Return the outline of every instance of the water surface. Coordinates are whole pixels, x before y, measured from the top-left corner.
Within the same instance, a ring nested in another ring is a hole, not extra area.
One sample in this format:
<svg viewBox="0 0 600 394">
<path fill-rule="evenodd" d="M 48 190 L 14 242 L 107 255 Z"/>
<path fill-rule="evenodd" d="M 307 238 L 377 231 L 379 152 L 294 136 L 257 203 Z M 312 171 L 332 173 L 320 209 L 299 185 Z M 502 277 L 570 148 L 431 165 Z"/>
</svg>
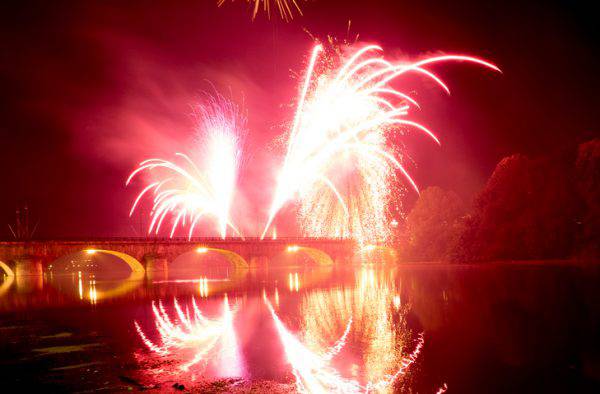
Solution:
<svg viewBox="0 0 600 394">
<path fill-rule="evenodd" d="M 383 391 L 435 393 L 447 386 L 450 393 L 600 392 L 598 270 L 580 265 L 533 263 L 527 264 L 508 263 L 480 265 L 414 264 L 386 266 L 367 264 L 317 268 L 303 265 L 265 269 L 233 270 L 223 265 L 147 276 L 123 273 L 118 277 L 91 271 L 52 272 L 40 277 L 4 278 L 0 285 L 0 374 L 5 385 L 18 385 L 23 389 L 48 389 L 54 392 L 89 391 L 166 390 L 179 383 L 187 389 L 212 380 L 229 379 L 223 390 L 233 390 L 240 378 L 246 381 L 271 381 L 291 390 L 297 379 L 308 389 L 338 387 L 360 391 L 372 386 Z"/>
</svg>

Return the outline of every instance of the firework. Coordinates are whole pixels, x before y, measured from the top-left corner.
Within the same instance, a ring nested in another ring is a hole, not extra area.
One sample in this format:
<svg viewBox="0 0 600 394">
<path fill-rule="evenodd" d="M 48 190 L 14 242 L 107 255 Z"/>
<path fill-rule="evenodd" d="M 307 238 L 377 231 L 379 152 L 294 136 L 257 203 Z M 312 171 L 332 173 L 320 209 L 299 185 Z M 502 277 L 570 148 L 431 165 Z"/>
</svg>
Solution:
<svg viewBox="0 0 600 394">
<path fill-rule="evenodd" d="M 230 207 L 234 196 L 241 156 L 241 138 L 245 125 L 245 119 L 234 104 L 219 96 L 200 107 L 199 150 L 204 160 L 198 166 L 187 154 L 175 153 L 181 163 L 160 159 L 143 160 L 127 179 L 126 186 L 140 173 L 151 173 L 156 180 L 145 187 L 137 196 L 130 211 L 131 217 L 142 198 L 146 195 L 153 195 L 153 205 L 150 214 L 151 218 L 148 233 L 158 234 L 163 222 L 168 215 L 172 217 L 170 236 L 172 238 L 178 226 L 188 226 L 188 237 L 191 238 L 197 224 L 202 219 L 207 217 L 216 221 L 219 234 L 225 239 L 228 227 L 240 236 L 240 233 L 230 220 Z"/>
<path fill-rule="evenodd" d="M 459 55 L 436 56 L 408 64 L 394 64 L 384 59 L 381 47 L 374 45 L 364 46 L 357 50 L 344 62 L 336 62 L 336 58 L 342 59 L 344 55 L 322 56 L 324 49 L 319 43 L 312 51 L 302 86 L 295 116 L 287 144 L 287 152 L 278 178 L 274 197 L 263 237 L 281 208 L 291 200 L 298 199 L 300 203 L 299 218 L 304 233 L 309 236 L 352 237 L 361 243 L 385 241 L 390 234 L 386 211 L 390 196 L 390 182 L 398 171 L 417 192 L 417 185 L 402 164 L 402 154 L 389 147 L 392 132 L 415 128 L 439 144 L 439 140 L 432 131 L 408 117 L 410 111 L 420 106 L 414 99 L 391 84 L 406 75 L 417 74 L 433 81 L 449 93 L 448 88 L 442 80 L 427 68 L 433 64 L 450 61 L 462 61 L 474 63 L 496 70 L 496 66 L 480 59 Z"/>
<path fill-rule="evenodd" d="M 253 9 L 252 20 L 254 20 L 260 8 L 262 8 L 267 14 L 268 18 L 270 18 L 271 10 L 274 6 L 276 8 L 281 18 L 285 20 L 286 22 L 292 20 L 295 12 L 302 16 L 302 11 L 297 0 L 246 0 L 246 2 L 252 4 Z M 217 0 L 217 6 L 221 6 L 228 0 Z"/>
<path fill-rule="evenodd" d="M 142 341 L 151 352 L 163 357 L 174 357 L 179 362 L 179 369 L 186 372 L 192 367 L 211 358 L 212 354 L 218 350 L 223 365 L 228 367 L 223 376 L 239 376 L 241 369 L 239 359 L 239 351 L 233 325 L 233 312 L 230 308 L 226 295 L 224 298 L 222 315 L 217 319 L 209 319 L 201 314 L 194 298 L 192 298 L 192 311 L 186 306 L 185 311 L 174 298 L 174 306 L 176 313 L 176 320 L 171 319 L 161 301 L 151 304 L 155 321 L 155 327 L 159 334 L 160 342 L 156 343 L 150 340 L 136 321 L 134 325 Z"/>
<path fill-rule="evenodd" d="M 299 392 L 308 393 L 340 392 L 345 393 L 366 393 L 374 391 L 382 391 L 391 386 L 398 377 L 404 374 L 415 361 L 420 353 L 424 343 L 423 335 L 421 334 L 413 351 L 406 357 L 401 360 L 400 366 L 395 373 L 375 382 L 369 382 L 365 385 L 361 385 L 357 380 L 343 377 L 331 364 L 331 360 L 340 352 L 345 345 L 352 323 L 352 319 L 350 319 L 342 336 L 337 342 L 326 351 L 320 354 L 314 352 L 304 345 L 286 328 L 277 315 L 269 301 L 265 300 L 266 304 L 270 311 L 285 352 L 288 361 L 292 367 L 293 373 L 296 379 L 296 386 Z"/>
<path fill-rule="evenodd" d="M 322 349 L 330 342 L 335 339 L 345 323 L 351 318 L 353 322 L 353 343 L 362 349 L 360 356 L 364 363 L 361 367 L 361 374 L 365 381 L 378 381 L 396 369 L 414 336 L 407 324 L 405 317 L 409 310 L 409 305 L 398 302 L 397 307 L 394 300 L 398 294 L 393 277 L 388 275 L 384 271 L 362 268 L 356 278 L 356 286 L 309 292 L 304 295 L 300 307 L 302 339 L 310 349 Z M 328 319 L 323 319 L 319 316 L 328 316 Z"/>
</svg>

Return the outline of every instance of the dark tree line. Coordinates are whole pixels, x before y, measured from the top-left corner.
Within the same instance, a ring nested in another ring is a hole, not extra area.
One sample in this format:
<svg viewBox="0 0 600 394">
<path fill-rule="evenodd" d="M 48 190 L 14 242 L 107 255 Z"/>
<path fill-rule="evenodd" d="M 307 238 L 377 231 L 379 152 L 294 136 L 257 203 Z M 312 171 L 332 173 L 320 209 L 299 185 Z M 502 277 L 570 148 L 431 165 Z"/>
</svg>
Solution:
<svg viewBox="0 0 600 394">
<path fill-rule="evenodd" d="M 600 230 L 600 138 L 579 145 L 577 150 L 535 158 L 519 155 L 507 156 L 499 162 L 483 189 L 476 197 L 470 209 L 466 209 L 459 197 L 453 192 L 433 187 L 424 190 L 407 218 L 400 241 L 401 250 L 407 260 L 430 260 L 481 261 L 512 259 L 538 259 L 595 258 L 599 256 Z"/>
</svg>

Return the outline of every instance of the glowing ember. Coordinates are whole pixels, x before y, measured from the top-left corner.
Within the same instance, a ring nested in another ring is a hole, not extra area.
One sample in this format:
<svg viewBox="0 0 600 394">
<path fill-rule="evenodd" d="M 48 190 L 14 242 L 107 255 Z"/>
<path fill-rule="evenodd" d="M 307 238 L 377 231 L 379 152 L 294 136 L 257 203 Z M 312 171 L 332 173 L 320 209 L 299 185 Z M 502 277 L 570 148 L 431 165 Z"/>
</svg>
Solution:
<svg viewBox="0 0 600 394">
<path fill-rule="evenodd" d="M 392 385 L 401 375 L 405 374 L 408 369 L 416 360 L 424 344 L 423 334 L 419 335 L 417 345 L 411 354 L 401 360 L 400 366 L 395 373 L 375 382 L 369 382 L 363 386 L 356 380 L 342 377 L 338 371 L 330 365 L 331 360 L 340 352 L 345 345 L 352 323 L 352 319 L 350 319 L 342 336 L 330 349 L 323 354 L 316 354 L 303 345 L 294 335 L 289 332 L 278 317 L 269 301 L 265 297 L 265 303 L 270 311 L 285 352 L 288 361 L 291 365 L 296 379 L 296 386 L 299 392 L 308 393 L 338 392 L 349 393 L 365 393 L 384 390 Z"/>
<path fill-rule="evenodd" d="M 220 355 L 222 376 L 240 376 L 242 370 L 237 343 L 233 326 L 233 313 L 229 306 L 227 295 L 224 298 L 222 315 L 217 319 L 209 319 L 203 316 L 198 307 L 194 298 L 192 298 L 192 312 L 186 305 L 185 312 L 175 298 L 174 305 L 176 313 L 176 320 L 172 320 L 161 302 L 151 304 L 155 320 L 155 327 L 159 334 L 160 341 L 156 343 L 150 340 L 143 331 L 137 321 L 134 324 L 139 336 L 150 351 L 164 357 L 174 357 L 179 363 L 179 370 L 186 371 L 202 362 L 206 363 L 215 354 Z"/>
<path fill-rule="evenodd" d="M 278 212 L 289 201 L 298 199 L 300 203 L 300 221 L 304 235 L 320 237 L 353 237 L 361 243 L 385 241 L 389 236 L 390 229 L 386 211 L 390 196 L 390 182 L 398 170 L 413 188 L 418 191 L 417 185 L 401 163 L 402 157 L 390 148 L 390 133 L 408 128 L 419 130 L 439 144 L 438 138 L 426 127 L 408 118 L 409 110 L 418 108 L 418 103 L 408 95 L 391 86 L 392 82 L 410 74 L 419 74 L 435 82 L 448 92 L 448 88 L 440 78 L 428 70 L 427 66 L 446 61 L 464 61 L 477 64 L 499 71 L 495 65 L 476 58 L 459 55 L 434 56 L 410 64 L 393 64 L 383 58 L 381 48 L 375 45 L 363 46 L 339 66 L 327 66 L 337 61 L 335 57 L 326 59 L 321 66 L 317 62 L 323 50 L 323 45 L 315 45 L 308 65 L 287 147 L 287 152 L 280 172 L 267 224 L 262 235 L 263 239 Z"/>
<path fill-rule="evenodd" d="M 240 234 L 230 220 L 230 208 L 234 195 L 241 155 L 240 136 L 244 129 L 245 121 L 234 104 L 219 96 L 200 108 L 203 150 L 204 165 L 200 167 L 188 156 L 181 153 L 175 154 L 185 163 L 181 165 L 162 159 L 151 159 L 141 162 L 138 168 L 131 173 L 126 183 L 128 186 L 135 176 L 143 172 L 150 172 L 158 177 L 156 181 L 146 186 L 138 195 L 130 211 L 130 217 L 144 195 L 152 190 L 154 196 L 148 233 L 158 233 L 164 220 L 168 215 L 172 215 L 171 238 L 179 225 L 189 225 L 188 237 L 191 237 L 198 222 L 206 216 L 215 220 L 221 237 L 225 238 L 229 226 L 236 234 Z"/>
<path fill-rule="evenodd" d="M 267 14 L 270 19 L 270 13 L 273 6 L 272 3 L 276 6 L 279 13 L 282 19 L 286 21 L 293 19 L 294 15 L 294 10 L 298 12 L 301 16 L 302 13 L 297 0 L 246 0 L 247 3 L 252 3 L 253 7 L 253 12 L 252 19 L 254 20 L 262 4 L 263 9 Z M 217 4 L 220 8 L 227 0 L 217 0 Z"/>
</svg>

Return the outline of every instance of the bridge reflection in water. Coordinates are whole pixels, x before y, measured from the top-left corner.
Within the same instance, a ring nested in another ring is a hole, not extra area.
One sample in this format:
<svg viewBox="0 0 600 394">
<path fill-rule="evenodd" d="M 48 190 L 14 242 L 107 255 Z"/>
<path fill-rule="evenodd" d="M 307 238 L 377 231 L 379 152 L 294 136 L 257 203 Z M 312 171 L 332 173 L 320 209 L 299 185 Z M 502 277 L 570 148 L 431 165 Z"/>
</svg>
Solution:
<svg viewBox="0 0 600 394">
<path fill-rule="evenodd" d="M 231 291 L 250 276 L 254 276 L 254 270 L 290 266 L 290 270 L 281 278 L 282 283 L 290 283 L 290 290 L 298 292 L 301 287 L 309 287 L 330 277 L 335 261 L 327 252 L 306 245 L 329 246 L 328 251 L 336 256 L 339 263 L 341 256 L 352 256 L 354 244 L 341 240 L 305 240 L 301 243 L 299 239 L 283 240 L 256 245 L 247 240 L 239 243 L 245 248 L 252 248 L 253 253 L 270 253 L 272 257 L 264 256 L 259 266 L 252 266 L 238 253 L 210 246 L 218 241 L 205 239 L 200 242 L 175 242 L 173 250 L 163 246 L 148 251 L 149 242 L 111 240 L 112 244 L 95 242 L 92 247 L 81 248 L 89 242 L 71 241 L 60 244 L 37 242 L 28 244 L 4 243 L 2 253 L 9 257 L 25 251 L 31 252 L 20 257 L 13 258 L 13 262 L 43 264 L 43 275 L 15 275 L 8 263 L 2 266 L 10 275 L 0 282 L 0 298 L 14 288 L 14 300 L 20 299 L 19 294 L 27 297 L 38 291 L 51 288 L 77 299 L 94 304 L 107 300 L 146 291 L 149 287 L 170 283 L 188 283 L 198 289 L 198 295 L 203 298 Z M 54 259 L 47 257 L 75 249 L 75 251 Z M 108 249 L 117 246 L 130 253 Z M 132 256 L 145 253 L 140 260 Z M 169 261 L 165 255 L 176 256 Z M 142 249 L 135 251 L 131 244 Z M 322 267 L 318 270 L 311 270 L 310 267 Z M 34 301 L 29 297 L 26 303 Z"/>
<path fill-rule="evenodd" d="M 0 243 L 0 265 L 6 278 L 0 282 L 0 298 L 14 290 L 13 302 L 27 296 L 25 303 L 35 302 L 32 295 L 39 291 L 51 288 L 77 299 L 93 304 L 135 293 L 148 291 L 148 286 L 159 286 L 166 283 L 187 283 L 198 290 L 198 295 L 204 298 L 215 295 L 224 294 L 255 275 L 252 270 L 288 266 L 292 268 L 282 276 L 281 281 L 291 291 L 297 292 L 302 288 L 309 288 L 331 277 L 337 263 L 349 264 L 357 251 L 353 241 L 339 239 L 281 238 L 277 240 L 201 238 L 190 240 L 156 240 L 126 239 L 41 241 Z M 310 266 L 322 268 L 313 271 Z"/>
<path fill-rule="evenodd" d="M 126 280 L 132 272 L 122 271 L 120 279 L 111 279 L 100 274 L 82 271 L 63 276 L 51 271 L 41 276 L 6 276 L 0 279 L 0 324 L 5 346 L 3 365 L 5 376 L 40 385 L 50 381 L 76 391 L 93 391 L 106 386 L 123 387 L 119 378 L 124 372 L 144 385 L 171 388 L 174 379 L 192 390 L 198 376 L 209 378 L 246 373 L 252 379 L 267 379 L 290 384 L 288 392 L 294 390 L 294 378 L 316 390 L 343 385 L 360 390 L 375 385 L 380 391 L 436 393 L 448 381 L 450 389 L 459 392 L 486 392 L 490 382 L 500 382 L 509 392 L 523 392 L 540 384 L 546 393 L 569 387 L 574 381 L 539 369 L 541 365 L 560 365 L 571 356 L 590 363 L 587 353 L 597 331 L 589 330 L 589 317 L 598 315 L 597 291 L 598 271 L 568 264 L 513 263 L 477 265 L 417 264 L 351 266 L 347 264 L 278 266 L 237 270 L 229 264 L 202 267 L 186 276 L 170 270 L 165 276 Z M 206 359 L 190 365 L 197 353 L 191 344 L 204 326 L 220 328 L 219 335 L 206 337 L 206 346 L 218 337 L 215 347 L 207 346 Z M 170 328 L 164 339 L 171 347 L 165 357 L 149 349 L 136 331 L 136 320 L 145 336 L 156 346 L 165 345 L 157 326 Z M 35 355 L 36 349 L 72 349 L 84 344 L 96 347 L 71 353 L 74 357 Z M 193 320 L 194 300 L 205 319 L 216 320 L 216 325 Z M 116 259 L 96 253 L 81 252 L 80 259 Z M 508 363 L 495 365 L 519 365 L 519 370 L 488 367 L 499 360 Z M 295 349 L 307 356 L 302 359 L 287 356 Z M 192 250 L 186 258 L 210 258 Z M 185 318 L 181 319 L 174 303 L 175 297 Z M 421 339 L 425 342 L 420 357 L 416 352 Z M 113 366 L 132 366 L 126 372 Z M 283 256 L 294 257 L 296 253 L 284 252 Z M 387 378 L 401 372 L 392 382 Z M 153 301 L 160 313 L 153 313 Z M 230 313 L 224 308 L 227 297 Z M 93 368 L 80 364 L 97 363 Z M 189 364 L 188 373 L 180 369 Z"/>
</svg>

